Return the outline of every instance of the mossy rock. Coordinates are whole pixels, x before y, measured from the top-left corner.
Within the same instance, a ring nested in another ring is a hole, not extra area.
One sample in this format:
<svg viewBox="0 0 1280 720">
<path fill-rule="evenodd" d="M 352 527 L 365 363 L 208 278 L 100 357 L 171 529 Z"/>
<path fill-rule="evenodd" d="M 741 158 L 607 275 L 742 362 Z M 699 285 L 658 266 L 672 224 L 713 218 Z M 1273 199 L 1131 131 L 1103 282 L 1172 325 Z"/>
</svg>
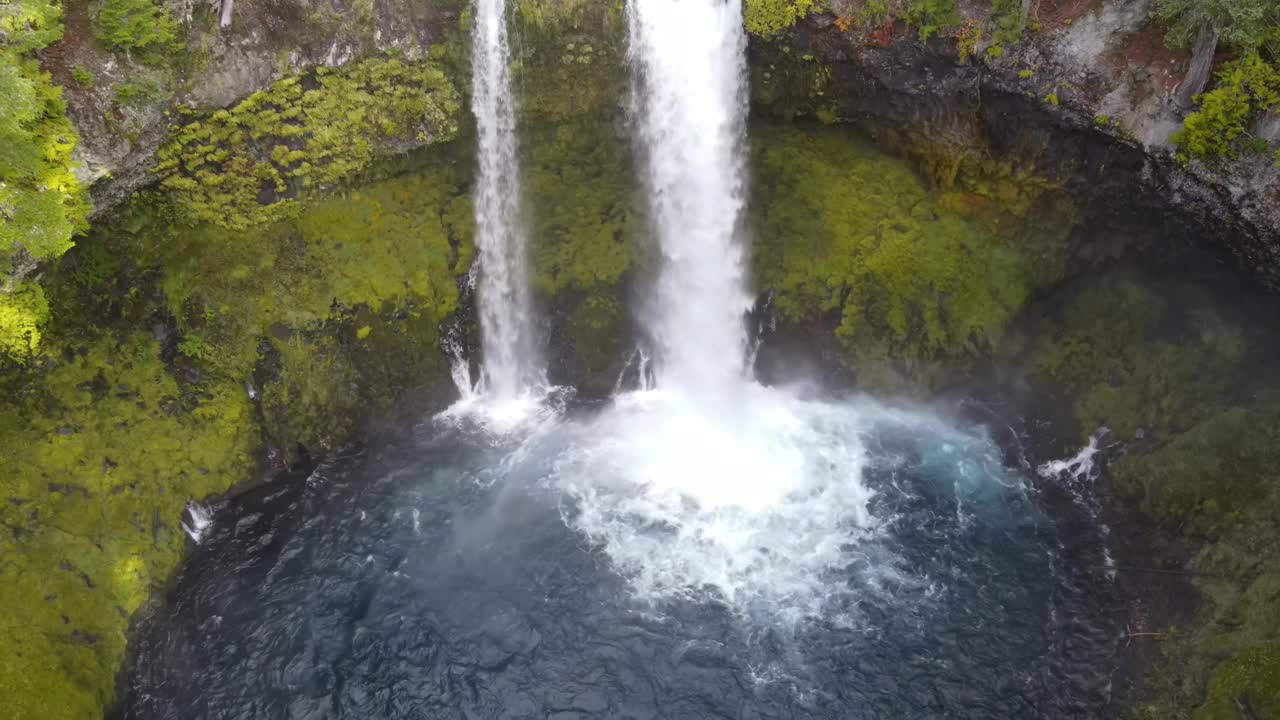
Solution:
<svg viewBox="0 0 1280 720">
<path fill-rule="evenodd" d="M 997 211 L 972 212 L 929 188 L 905 163 L 889 157 L 843 127 L 754 126 L 753 197 L 750 205 L 757 287 L 775 290 L 777 308 L 785 325 L 795 328 L 823 327 L 837 335 L 851 367 L 857 368 L 860 380 L 872 380 L 882 388 L 888 381 L 927 382 L 941 367 L 988 357 L 1003 341 L 1006 329 L 1036 289 L 1058 278 L 1058 272 L 1045 272 L 1047 260 L 1060 269 L 1065 248 L 1058 231 L 1043 232 L 1004 218 L 1027 210 L 1016 203 Z"/>
<path fill-rule="evenodd" d="M 1032 383 L 1044 390 L 1044 399 L 1070 406 L 1081 439 L 1105 424 L 1117 439 L 1128 440 L 1138 436 L 1166 439 L 1197 424 L 1217 409 L 1241 378 L 1236 374 L 1245 359 L 1249 339 L 1244 327 L 1224 316 L 1203 286 L 1188 282 L 1153 284 L 1139 280 L 1134 272 L 1118 269 L 1073 285 L 1041 304 L 1049 309 L 1023 329 L 1033 339 L 1030 351 Z"/>
<path fill-rule="evenodd" d="M 176 525 L 186 502 L 218 493 L 247 478 L 256 441 L 250 403 L 243 389 L 233 384 L 179 385 L 161 360 L 159 344 L 143 334 L 115 339 L 108 337 L 63 347 L 61 357 L 25 379 L 22 391 L 5 397 L 0 420 L 0 472 L 4 501 L 0 510 L 0 601 L 6 609 L 0 663 L 0 716 L 16 718 L 97 718 L 111 697 L 114 674 L 124 654 L 128 619 L 165 580 L 178 561 L 187 538 Z"/>
<path fill-rule="evenodd" d="M 627 290 L 645 253 L 639 230 L 641 215 L 628 143 L 618 131 L 618 120 L 612 113 L 599 113 L 555 124 L 540 124 L 529 126 L 525 170 L 532 234 L 533 286 L 541 304 L 547 310 L 553 328 L 552 371 L 556 379 L 575 384 L 584 395 L 606 394 L 611 388 L 631 339 L 626 300 Z"/>
<path fill-rule="evenodd" d="M 1209 686 L 1207 702 L 1193 713 L 1193 720 L 1238 720 L 1244 716 L 1241 711 L 1242 706 L 1256 718 L 1280 717 L 1280 643 L 1271 643 L 1251 649 L 1237 658 L 1221 665 L 1214 672 Z"/>
<path fill-rule="evenodd" d="M 336 69 L 318 68 L 313 75 L 286 77 L 226 110 L 174 127 L 174 139 L 159 151 L 155 172 L 183 209 L 194 220 L 237 231 L 297 215 L 296 199 L 303 193 L 349 179 L 371 165 L 377 153 L 453 139 L 458 130 L 461 100 L 444 72 L 430 61 L 409 62 L 394 58 L 371 58 Z"/>
<path fill-rule="evenodd" d="M 513 44 L 514 89 L 523 123 L 567 121 L 605 114 L 617 108 L 625 95 L 627 73 L 625 55 L 626 27 L 621 3 L 610 0 L 520 0 L 515 33 L 523 41 Z"/>
</svg>

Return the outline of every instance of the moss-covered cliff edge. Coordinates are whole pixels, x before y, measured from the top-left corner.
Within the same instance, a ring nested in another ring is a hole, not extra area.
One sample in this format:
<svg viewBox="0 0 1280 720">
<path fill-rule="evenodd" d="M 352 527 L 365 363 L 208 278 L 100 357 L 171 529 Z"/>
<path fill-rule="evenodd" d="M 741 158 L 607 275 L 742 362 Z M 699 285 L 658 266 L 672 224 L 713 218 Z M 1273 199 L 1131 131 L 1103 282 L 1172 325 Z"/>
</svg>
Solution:
<svg viewBox="0 0 1280 720">
<path fill-rule="evenodd" d="M 9 603 L 23 609 L 5 625 L 0 714 L 16 717 L 93 717 L 109 698 L 130 615 L 161 587 L 187 541 L 178 526 L 183 506 L 310 453 L 321 453 L 423 415 L 451 398 L 441 335 L 471 327 L 465 276 L 472 260 L 465 3 L 241 3 L 229 27 L 218 27 L 214 7 L 142 2 L 67 5 L 65 41 L 30 53 L 62 85 L 97 214 L 90 234 L 26 271 L 15 333 L 27 349 L 3 368 L 0 477 L 6 478 L 0 545 Z M 940 11 L 856 24 L 834 3 L 761 2 L 748 5 L 755 101 L 750 224 L 757 286 L 770 297 L 761 318 L 773 320 L 760 369 L 778 378 L 798 373 L 795 357 L 814 357 L 814 369 L 870 390 L 921 395 L 988 383 L 1040 401 L 1064 450 L 1104 423 L 1131 454 L 1116 464 L 1117 493 L 1163 527 L 1164 558 L 1221 575 L 1183 644 L 1169 643 L 1168 692 L 1153 701 L 1153 717 L 1194 708 L 1203 717 L 1268 687 L 1276 638 L 1265 613 L 1277 568 L 1239 560 L 1240 547 L 1274 537 L 1274 482 L 1263 428 L 1274 409 L 1265 393 L 1267 302 L 1246 323 L 1193 276 L 1176 292 L 1110 263 L 1113 258 L 1171 268 L 1195 248 L 1223 248 L 1269 275 L 1275 172 L 1261 166 L 1242 192 L 1232 166 L 1184 165 L 1160 142 L 1138 137 L 1144 106 L 1104 117 L 1092 99 L 1119 75 L 1079 74 L 1058 42 L 1082 32 L 1067 22 L 1002 43 L 974 42 L 982 63 L 958 53 L 966 36 L 946 32 Z M 624 90 L 620 4 L 575 0 L 517 2 L 518 72 L 538 301 L 545 313 L 554 378 L 595 396 L 609 391 L 633 343 L 628 305 L 650 270 L 620 108 Z M 875 137 L 911 165 L 880 152 L 864 135 Z M 983 14 L 979 29 L 990 36 L 999 16 Z"/>
</svg>

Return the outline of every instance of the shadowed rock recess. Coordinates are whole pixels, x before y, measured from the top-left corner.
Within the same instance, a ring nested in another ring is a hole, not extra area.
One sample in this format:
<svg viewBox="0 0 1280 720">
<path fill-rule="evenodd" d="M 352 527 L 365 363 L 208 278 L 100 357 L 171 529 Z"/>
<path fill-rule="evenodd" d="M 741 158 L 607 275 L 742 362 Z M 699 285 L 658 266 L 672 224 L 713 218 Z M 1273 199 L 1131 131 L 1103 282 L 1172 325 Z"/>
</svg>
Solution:
<svg viewBox="0 0 1280 720">
<path fill-rule="evenodd" d="M 440 431 L 430 418 L 458 399 L 454 362 L 480 362 L 475 289 L 475 123 L 469 109 L 472 8 L 467 0 L 238 0 L 224 26 L 222 3 L 185 0 L 12 1 L 0 5 L 0 416 L 0 718 L 221 717 L 216 698 L 236 700 L 227 717 L 666 717 L 1071 717 L 1238 720 L 1280 717 L 1280 215 L 1280 10 L 1265 0 L 1240 0 L 1236 15 L 1199 0 L 744 0 L 749 98 L 742 235 L 756 304 L 746 320 L 756 378 L 819 395 L 890 398 L 908 414 L 927 408 L 986 439 L 974 447 L 945 435 L 976 468 L 1026 490 L 964 500 L 932 495 L 944 473 L 901 417 L 887 410 L 872 433 L 865 477 L 896 574 L 877 575 L 838 615 L 776 635 L 743 631 L 731 602 L 682 600 L 667 617 L 632 608 L 600 534 L 574 534 L 583 512 L 532 481 L 506 492 L 475 462 L 485 451 Z M 573 389 L 566 413 L 590 413 L 645 380 L 646 328 L 635 319 L 663 265 L 645 195 L 623 1 L 512 0 L 507 11 L 533 303 L 551 384 Z M 1053 627 L 1078 625 L 1061 641 L 1046 627 L 948 608 L 958 605 L 1053 609 Z M 1197 46 L 1211 78 L 1188 105 L 1183 84 Z M 396 477 L 412 472 L 438 480 L 400 505 Z M 937 598 L 908 579 L 969 577 Z M 199 539 L 189 502 L 214 508 L 214 528 Z M 966 668 L 1014 679 L 967 688 Z M 1000 629 L 984 637 L 947 633 L 969 621 Z M 456 546 L 500 547 L 490 567 Z M 1094 443 L 1086 463 L 1045 466 Z M 622 656 L 655 667 L 653 676 L 628 674 Z M 913 597 L 912 613 L 896 616 L 890 597 Z M 777 658 L 805 662 L 806 672 L 777 671 Z"/>
</svg>

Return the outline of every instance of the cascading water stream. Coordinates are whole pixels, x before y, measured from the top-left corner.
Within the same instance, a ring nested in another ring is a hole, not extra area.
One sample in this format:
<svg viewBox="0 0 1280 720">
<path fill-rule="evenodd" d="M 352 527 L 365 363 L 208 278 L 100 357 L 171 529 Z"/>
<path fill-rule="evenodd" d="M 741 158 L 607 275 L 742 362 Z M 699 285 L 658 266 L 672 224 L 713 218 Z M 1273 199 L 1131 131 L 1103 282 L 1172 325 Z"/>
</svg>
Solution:
<svg viewBox="0 0 1280 720">
<path fill-rule="evenodd" d="M 635 387 L 598 412 L 562 412 L 541 382 L 533 354 L 501 0 L 476 0 L 476 92 L 481 149 L 476 201 L 481 261 L 479 290 L 485 357 L 481 391 L 455 405 L 470 422 L 443 423 L 418 447 L 323 465 L 301 482 L 253 488 L 229 503 L 242 506 L 235 522 L 213 522 L 195 505 L 185 526 L 214 570 L 180 576 L 166 623 L 139 643 L 124 718 L 235 716 L 495 717 L 499 716 L 893 718 L 1095 717 L 1108 702 L 1109 677 L 1096 671 L 1112 654 L 1091 587 L 1079 569 L 1096 563 L 1092 547 L 1069 548 L 990 438 L 923 413 L 890 408 L 865 399 L 811 399 L 745 378 L 747 290 L 739 228 L 744 196 L 744 41 L 738 0 L 628 0 L 635 120 L 662 266 L 642 319 L 654 346 L 633 356 Z M 1092 456 L 1090 449 L 1060 468 L 1078 474 Z M 228 592 L 227 575 L 241 577 L 238 592 Z"/>
<path fill-rule="evenodd" d="M 663 259 L 649 300 L 639 313 L 653 345 L 653 386 L 620 395 L 559 455 L 554 476 L 578 501 L 570 523 L 600 544 L 642 597 L 655 600 L 710 593 L 735 605 L 798 618 L 820 613 L 827 602 L 827 574 L 848 564 L 847 550 L 876 525 L 866 506 L 872 494 L 861 479 L 866 454 L 860 439 L 867 422 L 857 407 L 805 401 L 785 391 L 766 388 L 743 375 L 747 350 L 746 315 L 751 306 L 740 228 L 745 199 L 746 42 L 740 3 L 717 0 L 632 0 L 628 3 L 629 59 L 633 75 L 632 114 L 652 227 Z"/>
<path fill-rule="evenodd" d="M 507 0 L 476 0 L 473 27 L 473 108 L 478 130 L 478 167 L 474 195 L 477 245 L 480 253 L 480 271 L 477 288 L 483 359 L 479 389 L 499 402 L 512 400 L 543 380 L 538 351 L 532 337 L 533 318 L 529 278 L 527 238 L 523 223 L 515 111 L 510 69 L 510 51 L 505 13 Z"/>
<path fill-rule="evenodd" d="M 635 75 L 633 86 L 633 120 L 642 154 L 650 216 L 664 260 L 651 304 L 643 319 L 657 349 L 657 381 L 686 393 L 724 397 L 740 379 L 746 342 L 743 317 L 751 303 L 744 280 L 744 251 L 737 235 L 745 197 L 744 147 L 746 106 L 745 36 L 740 3 L 678 0 L 634 0 L 629 3 L 629 52 Z"/>
</svg>

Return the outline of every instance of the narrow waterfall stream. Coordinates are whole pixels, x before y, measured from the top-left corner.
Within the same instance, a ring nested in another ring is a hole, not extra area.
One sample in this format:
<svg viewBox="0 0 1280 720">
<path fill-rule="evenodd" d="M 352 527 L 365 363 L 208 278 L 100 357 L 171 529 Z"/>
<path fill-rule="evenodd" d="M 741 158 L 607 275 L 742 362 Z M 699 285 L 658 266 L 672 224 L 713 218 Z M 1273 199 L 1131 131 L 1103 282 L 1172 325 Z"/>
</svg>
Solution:
<svg viewBox="0 0 1280 720">
<path fill-rule="evenodd" d="M 1016 435 L 997 439 L 973 419 L 883 404 L 860 396 L 832 397 L 761 385 L 744 372 L 749 295 L 743 242 L 745 101 L 744 40 L 740 6 L 718 0 L 632 0 L 628 5 L 633 121 L 660 268 L 639 315 L 652 343 L 655 386 L 618 394 L 602 409 L 544 402 L 541 412 L 499 430 L 448 412 L 422 425 L 416 440 L 330 461 L 309 474 L 252 490 L 220 509 L 162 606 L 144 623 L 125 677 L 123 718 L 926 718 L 1104 717 L 1115 638 L 1103 541 L 1079 506 L 1058 502 L 1031 470 L 1009 460 Z M 481 156 L 477 193 L 486 384 L 492 393 L 516 395 L 535 376 L 511 105 L 501 0 L 477 0 L 475 68 Z"/>
<path fill-rule="evenodd" d="M 473 56 L 472 60 L 473 106 L 477 129 L 477 170 L 474 198 L 476 225 L 475 241 L 480 253 L 477 292 L 483 358 L 480 388 L 500 401 L 513 399 L 541 379 L 539 355 L 533 339 L 533 314 L 529 283 L 528 246 L 521 197 L 515 105 L 510 68 L 511 60 L 506 16 L 507 0 L 476 0 L 473 24 Z"/>
</svg>

